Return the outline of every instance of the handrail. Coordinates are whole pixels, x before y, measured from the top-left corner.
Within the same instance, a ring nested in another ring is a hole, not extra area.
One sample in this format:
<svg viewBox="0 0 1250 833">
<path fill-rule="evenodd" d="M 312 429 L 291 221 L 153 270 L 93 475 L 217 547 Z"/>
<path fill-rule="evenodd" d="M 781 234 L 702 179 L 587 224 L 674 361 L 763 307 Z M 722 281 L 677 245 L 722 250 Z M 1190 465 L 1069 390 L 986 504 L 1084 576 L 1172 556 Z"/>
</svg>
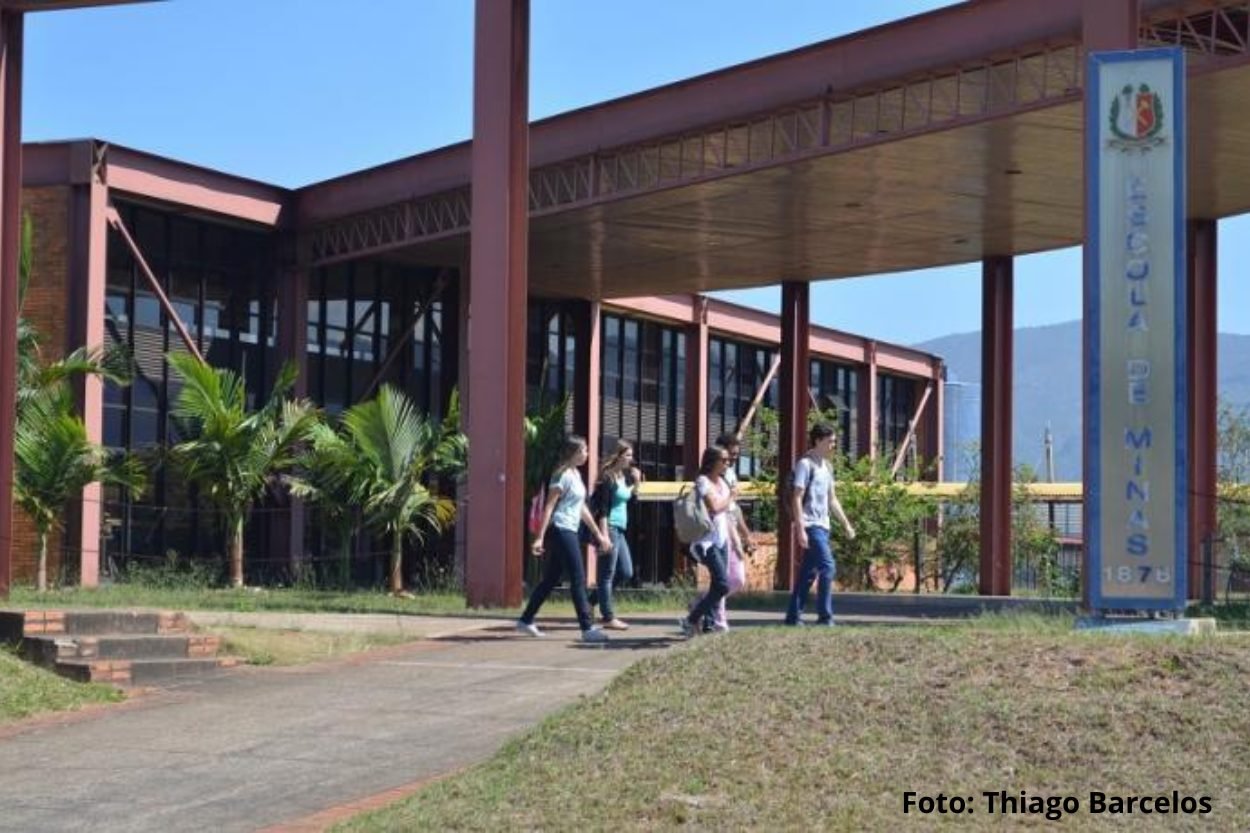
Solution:
<svg viewBox="0 0 1250 833">
<path fill-rule="evenodd" d="M 1038 483 L 1022 484 L 1033 502 L 1078 503 L 1083 500 L 1083 484 L 1079 482 L 1064 483 Z M 969 486 L 964 482 L 917 482 L 902 484 L 912 494 L 931 497 L 941 500 L 949 500 L 959 497 Z M 688 481 L 648 481 L 639 485 L 638 500 L 645 502 L 658 502 L 675 499 L 681 487 L 687 485 Z M 739 499 L 745 502 L 767 498 L 771 496 L 757 484 L 744 481 L 739 484 L 740 488 Z"/>
</svg>

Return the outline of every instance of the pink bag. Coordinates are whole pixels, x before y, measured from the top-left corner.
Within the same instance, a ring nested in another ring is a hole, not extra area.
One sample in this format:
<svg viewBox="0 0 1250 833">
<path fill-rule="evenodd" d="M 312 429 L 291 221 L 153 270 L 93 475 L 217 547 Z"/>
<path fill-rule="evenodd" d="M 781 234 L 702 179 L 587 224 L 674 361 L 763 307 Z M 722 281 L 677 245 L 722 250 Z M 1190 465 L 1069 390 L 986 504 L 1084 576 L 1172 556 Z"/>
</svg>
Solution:
<svg viewBox="0 0 1250 833">
<path fill-rule="evenodd" d="M 746 585 L 746 573 L 744 560 L 740 558 L 735 550 L 731 546 L 731 550 L 728 561 L 727 578 L 731 594 L 741 591 Z"/>
<path fill-rule="evenodd" d="M 532 536 L 537 536 L 541 529 L 545 506 L 545 501 L 544 490 L 536 492 L 530 503 L 527 519 L 527 528 Z"/>
</svg>

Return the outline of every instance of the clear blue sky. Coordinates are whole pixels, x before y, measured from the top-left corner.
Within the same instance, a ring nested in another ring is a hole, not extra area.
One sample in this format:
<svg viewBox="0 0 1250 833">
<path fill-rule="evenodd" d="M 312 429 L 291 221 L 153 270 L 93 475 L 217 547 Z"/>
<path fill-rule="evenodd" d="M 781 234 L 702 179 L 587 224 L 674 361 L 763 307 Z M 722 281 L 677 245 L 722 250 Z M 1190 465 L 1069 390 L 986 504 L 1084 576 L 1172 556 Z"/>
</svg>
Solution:
<svg viewBox="0 0 1250 833">
<path fill-rule="evenodd" d="M 23 137 L 29 141 L 95 137 L 285 186 L 301 185 L 469 138 L 471 132 L 472 0 L 178 0 L 160 3 L 28 15 Z M 778 0 L 767 6 L 743 0 L 532 0 L 531 115 L 539 118 L 944 6 L 939 0 L 877 0 L 873 3 L 821 0 Z M 980 328 L 979 266 L 972 265 L 903 275 L 822 283 L 813 289 L 812 314 L 816 322 L 904 344 Z M 1016 323 L 1023 328 L 1080 317 L 1080 261 L 1076 249 L 1017 260 Z M 1231 273 L 1247 261 L 1247 220 L 1221 222 L 1220 330 L 1250 334 L 1250 290 Z M 774 288 L 727 294 L 732 300 L 776 310 L 780 292 Z"/>
</svg>

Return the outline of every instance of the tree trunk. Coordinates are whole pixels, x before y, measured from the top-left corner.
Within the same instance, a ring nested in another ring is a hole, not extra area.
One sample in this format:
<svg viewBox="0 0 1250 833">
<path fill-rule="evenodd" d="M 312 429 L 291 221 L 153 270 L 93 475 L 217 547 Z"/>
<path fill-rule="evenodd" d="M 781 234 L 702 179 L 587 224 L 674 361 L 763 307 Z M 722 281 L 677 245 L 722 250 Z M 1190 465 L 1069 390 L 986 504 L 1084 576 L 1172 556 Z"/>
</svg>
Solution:
<svg viewBox="0 0 1250 833">
<path fill-rule="evenodd" d="M 403 537 L 401 532 L 394 532 L 392 540 L 390 566 L 390 589 L 393 594 L 399 594 L 403 592 L 402 564 L 403 548 Z"/>
<path fill-rule="evenodd" d="M 339 536 L 339 546 L 338 553 L 341 585 L 343 590 L 350 590 L 352 585 L 352 556 L 354 537 L 354 530 L 345 532 Z"/>
<path fill-rule="evenodd" d="M 243 533 L 244 523 L 243 516 L 233 518 L 228 522 L 229 536 L 228 548 L 229 552 L 230 574 L 230 580 L 232 588 L 240 588 L 244 586 L 243 558 L 243 546 L 244 538 Z"/>
<path fill-rule="evenodd" d="M 44 593 L 47 589 L 47 532 L 39 532 L 39 555 L 37 571 L 37 590 Z"/>
</svg>

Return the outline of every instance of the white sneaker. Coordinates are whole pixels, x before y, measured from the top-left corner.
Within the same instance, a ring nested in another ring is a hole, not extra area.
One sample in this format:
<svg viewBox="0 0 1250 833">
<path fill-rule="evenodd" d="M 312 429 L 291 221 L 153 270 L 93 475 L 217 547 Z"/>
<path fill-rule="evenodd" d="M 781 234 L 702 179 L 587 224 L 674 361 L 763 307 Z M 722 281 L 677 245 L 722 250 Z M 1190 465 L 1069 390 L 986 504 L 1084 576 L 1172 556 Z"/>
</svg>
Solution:
<svg viewBox="0 0 1250 833">
<path fill-rule="evenodd" d="M 582 642 L 591 643 L 605 643 L 609 641 L 609 637 L 604 631 L 597 627 L 592 627 L 582 632 L 581 636 Z"/>
<path fill-rule="evenodd" d="M 515 625 L 515 629 L 519 632 L 532 637 L 542 637 L 546 635 L 533 623 L 528 623 L 518 620 Z"/>
</svg>

